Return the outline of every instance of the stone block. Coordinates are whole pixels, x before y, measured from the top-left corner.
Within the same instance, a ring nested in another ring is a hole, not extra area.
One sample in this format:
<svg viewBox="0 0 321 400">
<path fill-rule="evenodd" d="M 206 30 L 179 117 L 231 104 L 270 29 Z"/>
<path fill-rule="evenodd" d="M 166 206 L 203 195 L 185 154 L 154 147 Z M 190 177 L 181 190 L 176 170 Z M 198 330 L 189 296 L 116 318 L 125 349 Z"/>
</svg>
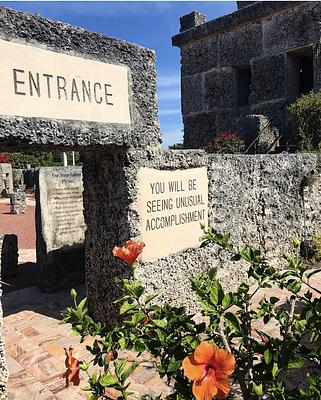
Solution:
<svg viewBox="0 0 321 400">
<path fill-rule="evenodd" d="M 194 11 L 190 13 L 181 17 L 180 18 L 180 32 L 190 29 L 194 27 L 202 24 L 206 22 L 206 17 L 204 14 L 197 12 Z"/>
<path fill-rule="evenodd" d="M 238 9 L 243 9 L 241 8 L 247 7 L 257 2 L 255 1 L 237 1 L 237 5 Z"/>
<path fill-rule="evenodd" d="M 16 275 L 17 271 L 18 261 L 18 240 L 17 235 L 11 234 L 7 234 L 0 237 L 0 247 L 1 265 L 0 263 L 1 269 L 1 277 L 5 279 L 10 278 Z"/>
<path fill-rule="evenodd" d="M 83 281 L 84 279 L 84 242 L 85 226 L 83 212 L 83 199 L 82 194 L 83 190 L 82 175 L 82 167 L 46 167 L 39 169 L 38 176 L 38 181 L 36 187 L 36 232 L 37 236 L 36 245 L 37 262 L 41 271 L 41 286 L 49 290 L 60 289 L 64 287 L 71 287 Z"/>
<path fill-rule="evenodd" d="M 25 214 L 27 210 L 26 196 L 24 192 L 19 191 L 12 193 L 10 196 L 10 213 L 13 214 Z"/>
<path fill-rule="evenodd" d="M 13 191 L 13 177 L 12 168 L 11 164 L 7 163 L 0 163 L 0 197 L 9 197 L 9 196 Z"/>
<path fill-rule="evenodd" d="M 294 5 L 264 20 L 263 25 L 263 34 L 264 42 L 263 44 L 266 54 L 276 54 L 283 53 L 287 50 L 307 46 L 319 39 L 320 35 L 321 2 L 307 2 L 299 6 Z"/>
<path fill-rule="evenodd" d="M 277 128 L 284 136 L 286 132 L 286 117 L 287 107 L 285 99 L 278 99 L 271 101 L 257 104 L 253 104 L 250 108 L 249 114 L 264 115 L 270 122 L 271 126 Z"/>
<path fill-rule="evenodd" d="M 199 74 L 195 75 L 186 77 L 182 76 L 181 82 L 182 104 L 182 111 L 183 115 L 187 115 L 203 111 L 204 108 L 203 91 L 204 84 L 203 83 L 204 77 Z"/>
<path fill-rule="evenodd" d="M 34 151 L 34 146 L 40 146 L 44 149 L 53 150 L 54 145 L 71 149 L 101 145 L 121 146 L 125 145 L 142 146 L 160 146 L 161 138 L 157 109 L 157 87 L 155 65 L 155 53 L 149 49 L 117 39 L 105 36 L 63 23 L 43 18 L 38 14 L 21 13 L 1 6 L 0 19 L 0 38 L 5 42 L 20 43 L 30 48 L 45 49 L 54 53 L 60 53 L 86 60 L 92 60 L 103 63 L 124 66 L 128 71 L 128 89 L 130 117 L 130 123 L 105 123 L 88 121 L 80 121 L 81 117 L 77 119 L 41 118 L 31 115 L 30 117 L 4 116 L 0 117 L 0 145 L 2 150 L 29 150 Z"/>
<path fill-rule="evenodd" d="M 245 140 L 246 148 L 252 144 L 255 139 L 255 143 L 251 147 L 248 152 L 250 154 L 255 153 L 253 154 L 265 153 L 269 150 L 273 150 L 272 146 L 279 135 L 278 129 L 272 127 L 269 120 L 265 116 L 261 115 L 255 115 L 251 114 L 246 116 L 240 121 L 242 124 L 242 135 Z"/>
<path fill-rule="evenodd" d="M 286 78 L 285 55 L 281 53 L 280 55 L 264 57 L 252 60 L 251 63 L 252 74 L 251 81 L 251 90 L 249 98 L 250 103 L 262 102 L 274 99 L 286 98 L 285 90 L 286 92 Z"/>
<path fill-rule="evenodd" d="M 228 66 L 237 64 L 241 64 L 248 61 L 253 58 L 259 57 L 263 54 L 262 39 L 262 26 L 261 22 L 253 22 L 253 23 L 237 27 L 233 30 L 228 31 L 220 34 L 219 49 L 219 66 Z"/>
<path fill-rule="evenodd" d="M 209 143 L 211 139 L 217 132 L 217 113 L 215 110 L 214 112 L 202 113 L 192 116 L 183 117 L 184 125 L 184 147 L 192 149 L 195 148 L 201 148 Z"/>
<path fill-rule="evenodd" d="M 224 67 L 226 68 L 215 69 L 205 74 L 205 105 L 207 110 L 210 110 L 214 108 L 222 108 L 229 107 L 233 106 L 233 72 L 232 67 Z"/>
<path fill-rule="evenodd" d="M 219 40 L 220 40 L 218 35 L 212 35 L 212 36 L 188 43 L 181 48 L 181 54 L 182 76 L 191 75 L 197 74 L 219 66 Z"/>
</svg>

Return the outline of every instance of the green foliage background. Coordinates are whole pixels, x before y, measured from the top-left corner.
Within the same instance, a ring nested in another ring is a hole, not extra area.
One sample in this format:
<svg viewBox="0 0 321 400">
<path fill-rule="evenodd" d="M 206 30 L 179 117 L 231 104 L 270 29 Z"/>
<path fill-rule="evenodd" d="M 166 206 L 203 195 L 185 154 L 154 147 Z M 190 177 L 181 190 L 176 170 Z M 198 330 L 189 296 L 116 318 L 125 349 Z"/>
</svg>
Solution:
<svg viewBox="0 0 321 400">
<path fill-rule="evenodd" d="M 27 167 L 28 163 L 32 168 L 44 167 L 57 166 L 62 166 L 61 153 L 45 152 L 36 152 L 28 153 L 16 152 L 14 153 L 3 153 L 9 156 L 14 164 L 14 167 L 23 169 Z M 77 166 L 82 165 L 79 153 L 75 152 L 75 162 Z M 71 155 L 72 154 L 68 153 L 68 164 L 72 165 Z"/>
<path fill-rule="evenodd" d="M 289 106 L 290 120 L 292 132 L 292 140 L 297 143 L 300 151 L 316 151 L 321 150 L 321 91 L 317 92 L 310 92 L 309 94 L 300 96 L 293 104 Z"/>
</svg>

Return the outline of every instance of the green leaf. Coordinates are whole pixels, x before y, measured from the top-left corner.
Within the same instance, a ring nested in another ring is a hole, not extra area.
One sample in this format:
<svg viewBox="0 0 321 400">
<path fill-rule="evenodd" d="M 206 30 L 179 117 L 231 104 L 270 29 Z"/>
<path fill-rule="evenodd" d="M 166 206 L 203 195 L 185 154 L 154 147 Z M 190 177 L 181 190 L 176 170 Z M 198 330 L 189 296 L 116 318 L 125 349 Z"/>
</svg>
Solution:
<svg viewBox="0 0 321 400">
<path fill-rule="evenodd" d="M 130 310 L 137 308 L 137 304 L 135 303 L 128 303 L 127 301 L 121 306 L 120 311 L 120 315 L 121 315 L 125 313 Z"/>
<path fill-rule="evenodd" d="M 222 301 L 222 305 L 224 309 L 230 308 L 229 307 L 231 303 L 231 297 L 230 293 L 226 293 L 228 294 L 225 294 Z"/>
<path fill-rule="evenodd" d="M 167 320 L 165 319 L 156 319 L 151 321 L 158 327 L 161 328 L 165 328 L 167 325 Z"/>
<path fill-rule="evenodd" d="M 167 370 L 169 372 L 174 372 L 178 370 L 178 368 L 179 370 L 181 366 L 181 362 L 180 360 L 176 360 L 173 356 L 170 360 Z"/>
<path fill-rule="evenodd" d="M 224 292 L 222 287 L 220 283 L 217 281 L 215 281 L 212 285 L 210 293 L 210 301 L 215 305 L 220 305 L 222 302 L 224 296 Z"/>
<path fill-rule="evenodd" d="M 162 330 L 158 329 L 157 330 L 157 335 L 161 343 L 164 344 L 166 340 L 167 336 L 166 335 Z"/>
<path fill-rule="evenodd" d="M 260 385 L 256 385 L 253 381 L 253 393 L 260 397 L 264 396 L 263 395 L 263 387 L 262 382 Z"/>
<path fill-rule="evenodd" d="M 125 372 L 122 373 L 121 378 L 123 381 L 127 381 L 126 380 L 134 371 L 138 366 L 138 364 L 136 363 L 131 364 L 128 368 L 127 368 Z"/>
<path fill-rule="evenodd" d="M 298 239 L 294 239 L 292 242 L 294 248 L 299 248 L 301 244 L 301 241 Z"/>
<path fill-rule="evenodd" d="M 105 374 L 107 375 L 102 375 L 99 379 L 99 384 L 103 387 L 109 387 L 115 385 L 118 381 L 116 377 L 112 375 L 109 375 Z"/>
<path fill-rule="evenodd" d="M 274 362 L 273 367 L 271 373 L 272 371 L 272 375 L 274 379 L 275 378 L 279 372 L 280 371 L 276 362 Z"/>
<path fill-rule="evenodd" d="M 123 338 L 125 337 L 121 338 L 118 340 L 119 346 L 120 344 L 121 349 L 123 349 L 123 350 L 127 348 L 129 342 L 128 338 Z"/>
<path fill-rule="evenodd" d="M 118 375 L 118 376 L 123 372 L 125 367 L 127 363 L 127 358 L 124 359 L 120 362 L 119 363 L 115 363 L 115 370 Z"/>
<path fill-rule="evenodd" d="M 241 331 L 240 330 L 240 325 L 238 320 L 236 316 L 230 312 L 226 312 L 224 315 L 225 320 L 228 325 L 231 329 L 236 331 L 237 332 Z"/>
<path fill-rule="evenodd" d="M 146 296 L 144 300 L 145 304 L 145 305 L 149 303 L 155 298 L 157 297 L 157 294 L 152 294 L 147 296 Z"/>
<path fill-rule="evenodd" d="M 269 364 L 272 360 L 272 356 L 269 350 L 268 349 L 264 351 L 264 360 L 266 364 Z"/>
<path fill-rule="evenodd" d="M 215 268 L 211 268 L 208 272 L 208 275 L 210 279 L 210 280 L 214 280 L 216 278 L 218 269 L 216 268 L 218 267 L 213 267 Z"/>
<path fill-rule="evenodd" d="M 83 361 L 82 361 L 79 366 L 80 366 L 80 369 L 84 371 L 87 371 L 89 367 L 89 364 L 87 362 Z"/>
<path fill-rule="evenodd" d="M 304 364 L 305 360 L 303 357 L 297 356 L 299 357 L 295 357 L 291 358 L 288 364 L 288 369 L 297 368 L 302 368 Z"/>
<path fill-rule="evenodd" d="M 79 309 L 83 309 L 86 304 L 87 299 L 85 296 L 85 298 L 81 300 L 77 307 Z"/>
</svg>

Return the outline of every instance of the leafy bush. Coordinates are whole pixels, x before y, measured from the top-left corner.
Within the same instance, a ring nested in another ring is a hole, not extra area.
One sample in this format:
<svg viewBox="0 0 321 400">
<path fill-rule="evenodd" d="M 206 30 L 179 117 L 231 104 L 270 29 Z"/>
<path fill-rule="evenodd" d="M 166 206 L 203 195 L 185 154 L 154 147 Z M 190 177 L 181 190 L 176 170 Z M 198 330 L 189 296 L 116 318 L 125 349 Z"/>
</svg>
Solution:
<svg viewBox="0 0 321 400">
<path fill-rule="evenodd" d="M 184 144 L 182 143 L 176 143 L 168 146 L 169 150 L 180 150 L 184 149 Z"/>
<path fill-rule="evenodd" d="M 301 95 L 289 108 L 293 139 L 297 142 L 300 150 L 305 151 L 316 151 L 321 150 L 321 91 L 317 92 L 311 92 L 305 95 Z"/>
<path fill-rule="evenodd" d="M 99 369 L 93 373 L 88 373 L 88 363 L 81 363 L 79 367 L 87 372 L 91 400 L 109 399 L 107 388 L 116 388 L 119 393 L 118 399 L 126 399 L 130 394 L 126 380 L 135 368 L 135 364 L 126 369 L 126 360 L 117 361 L 119 350 L 132 350 L 140 354 L 146 350 L 156 359 L 155 366 L 160 376 L 173 386 L 173 394 L 167 396 L 169 400 L 225 398 L 230 389 L 230 374 L 234 383 L 240 386 L 244 399 L 307 400 L 321 400 L 321 386 L 321 298 L 314 297 L 311 289 L 320 296 L 321 291 L 311 286 L 309 279 L 321 269 L 308 269 L 299 255 L 300 241 L 293 241 L 293 254 L 284 256 L 288 267 L 280 272 L 268 264 L 261 252 L 246 246 L 239 250 L 230 242 L 230 236 L 217 233 L 211 227 L 204 231 L 202 246 L 212 244 L 229 253 L 232 261 L 237 262 L 241 260 L 248 264 L 248 277 L 255 280 L 256 286 L 252 287 L 242 282 L 235 291 L 225 292 L 217 277 L 216 267 L 191 279 L 191 287 L 198 297 L 202 312 L 209 322 L 196 322 L 194 315 L 187 314 L 184 307 L 177 307 L 167 304 L 160 306 L 154 303 L 155 295 L 146 295 L 141 282 L 133 278 L 122 280 L 123 296 L 116 301 L 123 319 L 119 327 L 110 330 L 105 323 L 94 322 L 88 314 L 86 299 L 77 304 L 75 290 L 71 293 L 76 306 L 67 308 L 63 315 L 65 323 L 71 323 L 73 332 L 80 335 L 82 342 L 87 335 L 95 337 L 93 345 L 86 347 L 92 355 L 92 362 Z M 270 288 L 274 286 L 288 290 L 290 294 L 285 304 L 279 304 L 279 298 L 267 295 L 262 297 L 257 308 L 252 307 L 253 298 L 261 288 Z M 114 248 L 114 255 L 130 263 L 131 268 L 135 268 L 134 261 L 143 248 L 143 244 L 131 242 L 123 248 Z M 310 373 L 302 372 L 306 378 L 305 385 L 291 390 L 287 387 L 285 378 L 289 370 L 302 368 L 310 365 Z M 254 321 L 262 321 L 266 324 L 273 320 L 280 332 L 274 336 L 261 329 L 254 329 Z"/>
<path fill-rule="evenodd" d="M 238 153 L 242 153 L 245 148 L 245 144 L 243 139 L 235 133 L 231 131 L 225 131 L 227 132 L 222 132 L 213 138 L 209 144 L 203 148 L 209 153 L 233 154 Z"/>
</svg>

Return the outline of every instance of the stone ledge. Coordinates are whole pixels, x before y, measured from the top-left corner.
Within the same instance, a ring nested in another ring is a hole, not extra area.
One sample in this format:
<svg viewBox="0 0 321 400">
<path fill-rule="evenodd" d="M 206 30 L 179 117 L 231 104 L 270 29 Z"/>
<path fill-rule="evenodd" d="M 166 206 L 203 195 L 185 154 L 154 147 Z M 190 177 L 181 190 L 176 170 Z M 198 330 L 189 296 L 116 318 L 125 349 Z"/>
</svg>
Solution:
<svg viewBox="0 0 321 400">
<path fill-rule="evenodd" d="M 307 2 L 305 1 L 260 1 L 238 10 L 232 13 L 207 22 L 203 24 L 187 30 L 172 37 L 172 45 L 179 47 L 193 40 L 199 39 L 210 34 L 218 33 L 224 31 L 228 31 L 234 28 L 235 26 L 244 24 L 249 22 L 252 20 L 257 20 L 274 13 L 282 9 L 299 6 Z"/>
</svg>

